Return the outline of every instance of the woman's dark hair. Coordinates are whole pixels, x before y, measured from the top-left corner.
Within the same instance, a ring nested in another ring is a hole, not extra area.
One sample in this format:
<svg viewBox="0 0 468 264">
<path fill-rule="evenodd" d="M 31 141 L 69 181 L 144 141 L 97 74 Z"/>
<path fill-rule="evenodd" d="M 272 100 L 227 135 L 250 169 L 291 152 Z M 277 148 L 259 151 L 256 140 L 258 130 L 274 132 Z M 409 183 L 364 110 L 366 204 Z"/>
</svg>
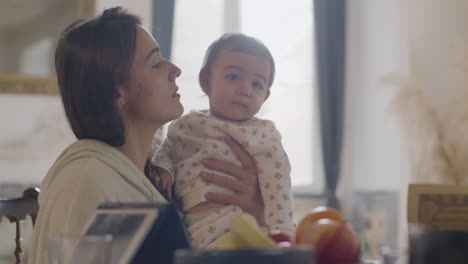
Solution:
<svg viewBox="0 0 468 264">
<path fill-rule="evenodd" d="M 55 53 L 55 64 L 59 88 L 65 112 L 73 132 L 78 139 L 93 139 L 102 141 L 113 146 L 120 146 L 124 144 L 125 140 L 123 123 L 115 105 L 116 87 L 129 81 L 130 68 L 133 60 L 136 46 L 136 39 L 137 25 L 142 25 L 139 17 L 128 13 L 120 7 L 106 9 L 102 14 L 88 21 L 77 20 L 65 29 L 60 38 Z"/>
<path fill-rule="evenodd" d="M 226 49 L 233 51 L 244 53 L 257 56 L 266 59 L 270 61 L 271 67 L 270 76 L 268 82 L 268 89 L 272 86 L 274 80 L 275 74 L 275 65 L 274 60 L 269 50 L 264 43 L 259 40 L 241 33 L 226 33 L 212 43 L 208 48 L 205 54 L 204 61 L 202 65 L 201 72 L 205 72 L 209 73 L 211 69 L 214 60 L 216 59 L 220 52 Z"/>
</svg>

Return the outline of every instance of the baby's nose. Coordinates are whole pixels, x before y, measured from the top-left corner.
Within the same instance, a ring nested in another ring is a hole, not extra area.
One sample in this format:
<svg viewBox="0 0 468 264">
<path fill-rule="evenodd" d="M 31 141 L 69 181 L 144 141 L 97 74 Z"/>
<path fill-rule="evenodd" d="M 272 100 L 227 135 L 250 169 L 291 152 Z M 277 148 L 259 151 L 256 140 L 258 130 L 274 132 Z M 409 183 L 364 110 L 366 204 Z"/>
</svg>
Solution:
<svg viewBox="0 0 468 264">
<path fill-rule="evenodd" d="M 251 88 L 247 83 L 243 83 L 241 84 L 240 84 L 237 90 L 239 95 L 248 96 L 249 96 L 251 92 Z"/>
</svg>

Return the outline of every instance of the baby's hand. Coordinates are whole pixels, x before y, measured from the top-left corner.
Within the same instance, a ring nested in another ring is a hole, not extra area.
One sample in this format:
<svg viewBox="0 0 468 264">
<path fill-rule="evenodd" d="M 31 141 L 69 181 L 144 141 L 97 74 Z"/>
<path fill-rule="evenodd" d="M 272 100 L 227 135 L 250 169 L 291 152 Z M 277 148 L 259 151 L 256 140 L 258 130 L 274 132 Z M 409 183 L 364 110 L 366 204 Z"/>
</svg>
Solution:
<svg viewBox="0 0 468 264">
<path fill-rule="evenodd" d="M 158 172 L 158 168 L 152 165 L 150 166 L 149 167 L 149 172 L 148 170 L 149 177 L 155 186 L 162 195 L 168 200 L 172 200 L 172 187 L 173 183 L 171 175 L 165 169 L 161 168 L 159 168 L 159 175 Z"/>
</svg>

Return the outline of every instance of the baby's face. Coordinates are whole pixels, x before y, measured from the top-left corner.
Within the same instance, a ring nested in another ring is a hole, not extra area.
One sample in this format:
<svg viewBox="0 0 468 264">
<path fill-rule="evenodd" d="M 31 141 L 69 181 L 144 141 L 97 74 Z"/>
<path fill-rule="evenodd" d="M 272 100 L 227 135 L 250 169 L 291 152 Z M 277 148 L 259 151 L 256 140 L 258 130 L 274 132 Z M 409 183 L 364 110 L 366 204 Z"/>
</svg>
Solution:
<svg viewBox="0 0 468 264">
<path fill-rule="evenodd" d="M 211 72 L 206 76 L 207 80 L 203 88 L 209 97 L 210 103 L 210 110 L 212 114 L 221 118 L 234 121 L 241 121 L 249 119 L 255 115 L 268 97 L 270 92 L 267 86 L 271 70 L 271 65 L 268 60 L 257 56 L 239 52 L 226 50 L 220 53 L 211 66 Z"/>
</svg>

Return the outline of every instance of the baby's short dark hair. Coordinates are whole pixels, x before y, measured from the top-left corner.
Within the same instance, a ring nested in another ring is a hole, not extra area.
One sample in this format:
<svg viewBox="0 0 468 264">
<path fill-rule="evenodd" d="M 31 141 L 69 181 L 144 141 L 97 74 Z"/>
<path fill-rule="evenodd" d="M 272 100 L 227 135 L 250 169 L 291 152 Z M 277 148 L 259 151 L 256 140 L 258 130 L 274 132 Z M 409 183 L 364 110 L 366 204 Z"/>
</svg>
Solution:
<svg viewBox="0 0 468 264">
<path fill-rule="evenodd" d="M 204 60 L 202 65 L 201 72 L 205 72 L 209 73 L 211 69 L 213 62 L 217 57 L 221 51 L 225 49 L 229 49 L 232 51 L 240 52 L 264 58 L 270 61 L 271 67 L 270 76 L 268 82 L 268 89 L 272 86 L 275 74 L 275 65 L 273 57 L 268 49 L 264 43 L 257 39 L 246 35 L 241 33 L 226 33 L 212 43 L 208 48 L 206 52 Z"/>
</svg>

